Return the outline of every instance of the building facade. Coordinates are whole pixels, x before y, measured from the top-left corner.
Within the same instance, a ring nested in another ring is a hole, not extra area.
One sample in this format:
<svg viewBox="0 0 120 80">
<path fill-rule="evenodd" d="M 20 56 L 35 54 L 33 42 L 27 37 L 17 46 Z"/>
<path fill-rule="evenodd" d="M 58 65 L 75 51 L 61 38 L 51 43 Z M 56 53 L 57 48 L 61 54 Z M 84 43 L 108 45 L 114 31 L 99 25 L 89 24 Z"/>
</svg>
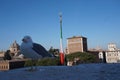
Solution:
<svg viewBox="0 0 120 80">
<path fill-rule="evenodd" d="M 74 36 L 72 37 L 67 39 L 67 54 L 73 53 L 76 52 L 86 52 L 87 50 L 87 38 L 86 37 L 78 36 Z"/>
<path fill-rule="evenodd" d="M 116 51 L 117 49 L 116 44 L 114 43 L 109 43 L 108 46 L 108 51 Z"/>
<path fill-rule="evenodd" d="M 115 50 L 117 51 L 107 51 L 106 54 L 106 62 L 109 63 L 118 63 L 120 60 L 120 50 Z"/>
<path fill-rule="evenodd" d="M 0 60 L 3 60 L 4 58 L 4 56 L 5 52 L 3 51 L 1 51 L 0 54 Z"/>
<path fill-rule="evenodd" d="M 0 71 L 4 71 L 12 69 L 20 68 L 24 67 L 25 61 L 27 61 L 27 59 L 22 59 L 24 60 L 1 60 L 0 63 Z"/>
<path fill-rule="evenodd" d="M 108 51 L 106 51 L 106 62 L 109 63 L 118 63 L 120 60 L 120 50 L 118 48 L 117 50 L 116 44 L 112 43 L 109 43 L 108 46 Z"/>
</svg>

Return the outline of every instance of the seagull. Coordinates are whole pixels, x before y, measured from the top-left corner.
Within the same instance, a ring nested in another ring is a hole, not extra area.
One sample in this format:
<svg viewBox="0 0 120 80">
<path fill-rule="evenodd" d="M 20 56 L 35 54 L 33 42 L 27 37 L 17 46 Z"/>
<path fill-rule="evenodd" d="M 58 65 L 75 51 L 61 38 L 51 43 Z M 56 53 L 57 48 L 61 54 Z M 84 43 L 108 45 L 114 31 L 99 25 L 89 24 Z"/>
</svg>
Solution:
<svg viewBox="0 0 120 80">
<path fill-rule="evenodd" d="M 21 54 L 25 55 L 23 56 L 27 58 L 38 59 L 46 57 L 52 57 L 52 55 L 41 45 L 37 43 L 35 43 L 33 42 L 31 37 L 29 36 L 25 36 L 22 40 L 22 45 L 21 43 L 20 50 Z"/>
</svg>

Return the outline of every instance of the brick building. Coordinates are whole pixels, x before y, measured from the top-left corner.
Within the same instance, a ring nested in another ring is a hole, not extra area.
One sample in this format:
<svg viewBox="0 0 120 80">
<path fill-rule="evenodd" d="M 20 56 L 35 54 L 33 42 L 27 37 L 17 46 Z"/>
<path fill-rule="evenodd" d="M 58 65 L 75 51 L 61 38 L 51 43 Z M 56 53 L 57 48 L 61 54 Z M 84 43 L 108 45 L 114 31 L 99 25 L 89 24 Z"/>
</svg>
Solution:
<svg viewBox="0 0 120 80">
<path fill-rule="evenodd" d="M 86 52 L 87 50 L 87 38 L 82 36 L 74 36 L 70 38 L 67 38 L 67 54 L 73 53 L 76 52 Z"/>
</svg>

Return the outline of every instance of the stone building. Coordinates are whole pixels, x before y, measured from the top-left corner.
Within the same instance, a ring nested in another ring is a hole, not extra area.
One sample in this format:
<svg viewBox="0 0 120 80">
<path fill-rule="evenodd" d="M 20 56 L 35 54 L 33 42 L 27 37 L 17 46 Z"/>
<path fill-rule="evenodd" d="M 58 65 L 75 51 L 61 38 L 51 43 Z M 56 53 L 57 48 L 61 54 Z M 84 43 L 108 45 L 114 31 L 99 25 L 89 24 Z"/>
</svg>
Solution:
<svg viewBox="0 0 120 80">
<path fill-rule="evenodd" d="M 21 68 L 24 67 L 25 61 L 27 61 L 27 58 L 26 60 L 24 59 L 22 60 L 1 60 L 0 63 L 0 71 L 4 71 L 17 68 Z"/>
<path fill-rule="evenodd" d="M 116 44 L 114 43 L 109 43 L 108 46 L 108 51 L 116 51 L 117 49 Z"/>
<path fill-rule="evenodd" d="M 107 63 L 118 63 L 120 60 L 120 50 L 118 49 L 117 48 L 115 43 L 109 43 L 108 46 L 108 50 L 106 52 L 106 59 Z"/>
<path fill-rule="evenodd" d="M 17 54 L 20 50 L 20 48 L 19 44 L 15 41 L 14 42 L 10 47 L 10 53 L 13 55 Z"/>
<path fill-rule="evenodd" d="M 67 54 L 73 53 L 76 52 L 86 52 L 87 50 L 87 38 L 82 36 L 74 36 L 72 37 L 67 39 Z"/>
<path fill-rule="evenodd" d="M 118 63 L 120 60 L 120 50 L 115 50 L 117 51 L 107 51 L 106 54 L 106 59 L 107 63 Z"/>
<path fill-rule="evenodd" d="M 1 51 L 0 54 L 0 60 L 3 60 L 5 52 L 3 51 Z"/>
</svg>

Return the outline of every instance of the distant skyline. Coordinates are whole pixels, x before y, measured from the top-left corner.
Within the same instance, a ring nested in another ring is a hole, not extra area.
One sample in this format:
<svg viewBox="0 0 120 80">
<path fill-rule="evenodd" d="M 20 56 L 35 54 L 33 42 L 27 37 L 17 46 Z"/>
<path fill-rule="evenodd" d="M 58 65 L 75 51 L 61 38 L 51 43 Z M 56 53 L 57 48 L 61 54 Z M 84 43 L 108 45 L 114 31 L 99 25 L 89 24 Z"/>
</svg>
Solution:
<svg viewBox="0 0 120 80">
<path fill-rule="evenodd" d="M 42 45 L 48 50 L 52 45 L 54 49 L 55 48 L 59 48 L 60 34 L 60 28 L 59 13 L 62 12 L 63 24 L 62 23 L 63 31 L 63 40 L 64 48 L 66 48 L 67 40 L 67 38 L 74 36 L 84 36 L 88 38 L 88 48 L 94 48 L 98 46 L 99 46 L 103 49 L 107 48 L 108 43 L 113 42 L 111 43 L 116 43 L 118 48 L 120 48 L 120 36 L 119 38 L 120 30 L 120 0 L 0 0 L 0 50 L 5 50 L 9 49 L 10 45 L 16 40 L 18 44 L 22 44 L 22 39 L 25 35 L 29 35 L 32 37 L 33 41 Z"/>
</svg>

